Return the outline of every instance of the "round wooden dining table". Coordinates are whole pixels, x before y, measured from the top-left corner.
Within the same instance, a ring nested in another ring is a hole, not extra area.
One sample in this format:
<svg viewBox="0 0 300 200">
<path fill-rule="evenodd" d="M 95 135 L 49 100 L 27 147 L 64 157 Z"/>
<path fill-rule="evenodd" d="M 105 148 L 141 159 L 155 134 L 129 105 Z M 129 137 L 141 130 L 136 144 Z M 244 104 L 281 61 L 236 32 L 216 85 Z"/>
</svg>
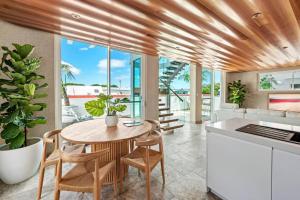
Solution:
<svg viewBox="0 0 300 200">
<path fill-rule="evenodd" d="M 74 144 L 91 144 L 91 151 L 93 152 L 109 148 L 110 152 L 104 155 L 99 158 L 101 167 L 113 160 L 116 160 L 117 175 L 119 179 L 121 167 L 120 169 L 120 158 L 128 154 L 129 152 L 129 142 L 135 138 L 139 137 L 151 131 L 152 127 L 151 123 L 143 120 L 141 125 L 129 127 L 122 124 L 126 121 L 132 121 L 132 119 L 126 118 L 120 118 L 117 127 L 107 127 L 104 119 L 97 119 L 76 123 L 69 126 L 65 128 L 61 131 L 61 137 L 66 140 Z M 110 173 L 105 180 L 104 184 L 113 184 L 113 175 L 114 174 Z M 127 174 L 128 169 L 126 167 L 125 174 Z"/>
</svg>

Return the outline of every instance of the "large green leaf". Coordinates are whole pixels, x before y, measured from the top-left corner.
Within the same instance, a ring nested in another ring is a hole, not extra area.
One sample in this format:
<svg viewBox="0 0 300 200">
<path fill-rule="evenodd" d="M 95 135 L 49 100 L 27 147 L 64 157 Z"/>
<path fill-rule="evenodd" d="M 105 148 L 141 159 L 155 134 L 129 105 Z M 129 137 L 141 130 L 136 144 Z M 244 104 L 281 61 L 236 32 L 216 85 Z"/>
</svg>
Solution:
<svg viewBox="0 0 300 200">
<path fill-rule="evenodd" d="M 8 123 L 12 122 L 17 118 L 19 113 L 18 110 L 14 110 L 16 111 L 8 113 L 5 115 L 3 114 L 1 117 L 1 118 L 0 122 L 3 123 Z"/>
<path fill-rule="evenodd" d="M 33 97 L 35 99 L 47 97 L 49 95 L 46 93 L 35 93 Z"/>
<path fill-rule="evenodd" d="M 34 105 L 38 105 L 42 107 L 42 109 L 47 108 L 47 104 L 45 103 L 34 103 Z"/>
<path fill-rule="evenodd" d="M 49 84 L 45 83 L 41 85 L 39 85 L 36 87 L 37 89 L 44 88 L 48 87 L 48 85 Z"/>
<path fill-rule="evenodd" d="M 37 105 L 29 104 L 27 105 L 26 105 L 24 110 L 25 110 L 26 113 L 29 113 L 37 111 L 40 111 L 44 108 L 40 105 Z"/>
<path fill-rule="evenodd" d="M 6 139 L 11 139 L 16 137 L 21 131 L 19 127 L 19 126 L 16 125 L 12 123 L 11 123 L 7 124 L 7 125 L 3 127 L 3 129 L 1 133 L 1 138 Z"/>
<path fill-rule="evenodd" d="M 12 72 L 10 74 L 13 78 L 15 80 L 22 83 L 25 83 L 26 79 L 26 77 L 20 73 L 16 73 Z"/>
<path fill-rule="evenodd" d="M 26 100 L 30 100 L 29 99 L 28 97 L 25 97 L 21 95 L 15 94 L 11 94 L 13 95 L 8 95 L 9 98 L 14 99 Z"/>
<path fill-rule="evenodd" d="M 16 49 L 18 54 L 19 54 L 22 59 L 23 59 L 30 55 L 31 51 L 32 52 L 34 48 L 34 46 L 29 44 L 21 45 L 14 43 L 13 44 L 13 45 Z"/>
<path fill-rule="evenodd" d="M 10 103 L 9 102 L 5 102 L 1 104 L 0 108 L 0 112 L 1 112 L 7 109 L 10 105 Z"/>
<path fill-rule="evenodd" d="M 35 84 L 31 83 L 29 84 L 24 84 L 24 89 L 27 95 L 32 96 L 34 96 L 36 87 Z"/>
<path fill-rule="evenodd" d="M 93 101 L 89 101 L 85 103 L 85 108 L 89 114 L 91 114 L 93 116 L 102 116 L 104 114 L 105 106 L 106 108 L 104 101 L 98 100 L 91 100 Z"/>
<path fill-rule="evenodd" d="M 23 61 L 12 61 L 12 65 L 15 70 L 21 72 L 19 71 L 24 71 L 26 69 L 25 64 Z"/>
<path fill-rule="evenodd" d="M 13 138 L 14 139 L 9 140 L 10 144 L 9 147 L 10 145 L 10 149 L 16 149 L 22 147 L 25 141 L 25 137 L 24 132 L 23 134 L 22 132 L 18 134 L 17 137 Z"/>
<path fill-rule="evenodd" d="M 29 128 L 33 128 L 35 125 L 40 124 L 46 124 L 47 120 L 46 121 L 45 117 L 35 117 L 31 119 L 26 122 L 26 126 Z"/>
<path fill-rule="evenodd" d="M 17 53 L 13 51 L 10 51 L 9 53 L 12 58 L 16 61 L 18 61 L 22 60 L 22 57 Z M 10 64 L 10 66 L 11 66 L 11 65 Z"/>
<path fill-rule="evenodd" d="M 6 84 L 7 85 L 15 85 L 15 83 L 13 81 L 5 79 L 0 79 L 0 85 Z"/>
</svg>

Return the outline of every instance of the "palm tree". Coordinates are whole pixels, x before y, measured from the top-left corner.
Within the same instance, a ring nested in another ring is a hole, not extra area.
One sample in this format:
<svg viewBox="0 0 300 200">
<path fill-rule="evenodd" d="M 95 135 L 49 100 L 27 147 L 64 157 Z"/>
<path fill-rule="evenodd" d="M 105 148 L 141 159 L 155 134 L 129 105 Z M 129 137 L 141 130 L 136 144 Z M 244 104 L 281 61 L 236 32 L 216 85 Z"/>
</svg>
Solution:
<svg viewBox="0 0 300 200">
<path fill-rule="evenodd" d="M 70 106 L 70 102 L 68 96 L 67 97 L 66 86 L 65 88 L 67 81 L 67 79 L 74 80 L 75 78 L 74 74 L 72 73 L 72 69 L 73 67 L 71 65 L 67 64 L 61 64 L 61 71 L 64 72 L 64 78 L 65 82 L 64 83 L 62 77 L 61 79 L 61 83 L 62 95 L 64 99 L 64 105 L 66 106 Z"/>
<path fill-rule="evenodd" d="M 178 79 L 180 79 L 188 83 L 190 80 L 190 71 L 186 71 L 188 70 L 184 71 L 184 73 L 179 76 Z M 206 82 L 209 76 L 210 76 L 210 72 L 208 70 L 204 69 L 202 72 L 202 82 Z"/>
</svg>

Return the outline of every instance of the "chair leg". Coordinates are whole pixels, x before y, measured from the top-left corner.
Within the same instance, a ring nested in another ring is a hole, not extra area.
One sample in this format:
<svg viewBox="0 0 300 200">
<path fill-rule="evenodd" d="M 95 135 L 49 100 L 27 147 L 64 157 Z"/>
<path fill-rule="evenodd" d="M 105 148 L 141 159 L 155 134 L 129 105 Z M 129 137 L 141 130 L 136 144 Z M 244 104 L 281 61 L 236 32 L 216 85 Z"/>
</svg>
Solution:
<svg viewBox="0 0 300 200">
<path fill-rule="evenodd" d="M 94 200 L 101 200 L 101 193 L 102 187 L 98 187 L 100 188 L 94 189 L 94 193 L 93 191 L 94 195 L 93 193 Z"/>
<path fill-rule="evenodd" d="M 120 166 L 120 191 L 118 192 L 122 193 L 123 189 L 123 185 L 124 173 L 124 163 L 121 159 Z"/>
<path fill-rule="evenodd" d="M 162 159 L 161 162 L 161 171 L 163 180 L 163 184 L 165 184 L 165 177 L 164 164 L 164 159 Z"/>
<path fill-rule="evenodd" d="M 59 191 L 58 187 L 56 187 L 55 190 L 54 200 L 59 200 L 60 198 L 60 189 Z"/>
<path fill-rule="evenodd" d="M 42 165 L 40 166 L 39 177 L 38 190 L 37 194 L 37 198 L 38 200 L 41 199 L 42 190 L 43 186 L 44 175 L 45 171 L 45 167 Z"/>
<path fill-rule="evenodd" d="M 146 187 L 147 191 L 147 200 L 151 200 L 151 172 L 149 168 L 146 170 L 146 185 L 147 189 Z"/>
<path fill-rule="evenodd" d="M 134 140 L 130 140 L 130 152 L 133 152 L 134 146 Z"/>
<path fill-rule="evenodd" d="M 55 169 L 54 174 L 55 178 L 57 176 L 58 164 L 55 164 L 54 168 L 55 167 L 54 171 Z"/>
<path fill-rule="evenodd" d="M 114 183 L 114 195 L 117 196 L 118 195 L 117 182 L 118 181 L 116 171 L 116 165 L 113 169 L 113 177 L 114 181 L 113 179 Z M 121 170 L 122 172 L 122 167 Z"/>
</svg>

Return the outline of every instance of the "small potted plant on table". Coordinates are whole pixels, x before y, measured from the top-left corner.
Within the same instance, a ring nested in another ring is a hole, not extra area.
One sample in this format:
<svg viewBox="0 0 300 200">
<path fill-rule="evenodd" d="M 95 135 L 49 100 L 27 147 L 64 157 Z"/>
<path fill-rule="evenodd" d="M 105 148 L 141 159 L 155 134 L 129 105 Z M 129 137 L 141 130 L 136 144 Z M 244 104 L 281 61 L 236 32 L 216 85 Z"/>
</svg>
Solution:
<svg viewBox="0 0 300 200">
<path fill-rule="evenodd" d="M 105 122 L 108 127 L 112 127 L 117 125 L 118 123 L 118 119 L 117 112 L 121 112 L 125 111 L 127 107 L 128 106 L 123 103 L 128 103 L 130 99 L 126 98 L 121 99 L 117 98 L 113 99 L 114 98 L 110 95 L 100 94 L 96 100 L 92 100 L 85 103 L 85 108 L 89 114 L 96 117 L 100 117 L 106 113 L 106 115 Z"/>
<path fill-rule="evenodd" d="M 1 101 L 0 110 L 1 138 L 4 139 L 6 144 L 0 147 L 0 179 L 9 185 L 23 181 L 32 176 L 33 176 L 38 169 L 42 155 L 43 143 L 42 139 L 37 137 L 29 138 L 28 136 L 29 128 L 33 128 L 36 124 L 46 124 L 46 119 L 42 116 L 37 116 L 36 111 L 42 111 L 47 105 L 36 101 L 40 98 L 46 97 L 48 94 L 38 92 L 38 90 L 49 85 L 46 83 L 40 83 L 45 77 L 37 73 L 40 66 L 40 58 L 29 57 L 35 48 L 29 44 L 22 45 L 14 44 L 15 49 L 11 50 L 7 47 L 1 47 L 4 52 L 0 65 L 0 69 L 2 76 L 0 79 L 0 91 Z"/>
</svg>

